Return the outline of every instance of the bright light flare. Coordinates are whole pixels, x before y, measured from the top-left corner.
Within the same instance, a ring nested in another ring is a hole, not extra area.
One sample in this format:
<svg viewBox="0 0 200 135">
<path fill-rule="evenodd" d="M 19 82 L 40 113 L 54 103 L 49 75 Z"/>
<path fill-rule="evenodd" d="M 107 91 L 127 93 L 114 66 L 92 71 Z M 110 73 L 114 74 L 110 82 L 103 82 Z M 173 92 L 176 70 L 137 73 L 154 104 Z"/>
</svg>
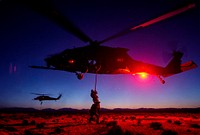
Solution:
<svg viewBox="0 0 200 135">
<path fill-rule="evenodd" d="M 139 74 L 140 76 L 140 78 L 145 79 L 148 77 L 148 74 L 144 72 Z"/>
<path fill-rule="evenodd" d="M 145 72 L 140 72 L 132 75 L 135 75 L 133 76 L 137 75 L 142 79 L 147 79 L 149 74 Z"/>
<path fill-rule="evenodd" d="M 148 74 L 145 72 L 140 72 L 142 73 L 137 73 L 141 79 L 147 79 L 148 78 Z"/>
</svg>

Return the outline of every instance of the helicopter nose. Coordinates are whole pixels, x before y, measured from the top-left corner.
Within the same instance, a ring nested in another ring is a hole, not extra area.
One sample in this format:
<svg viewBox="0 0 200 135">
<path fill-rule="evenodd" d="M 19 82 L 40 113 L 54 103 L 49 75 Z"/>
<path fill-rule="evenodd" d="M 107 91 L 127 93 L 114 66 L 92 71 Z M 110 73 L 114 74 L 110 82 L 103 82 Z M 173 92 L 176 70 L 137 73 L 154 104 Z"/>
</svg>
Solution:
<svg viewBox="0 0 200 135">
<path fill-rule="evenodd" d="M 48 58 L 45 58 L 44 60 L 46 63 L 47 67 L 50 67 L 51 66 L 50 62 L 51 64 L 51 60 L 48 56 Z"/>
<path fill-rule="evenodd" d="M 46 58 L 43 60 L 47 63 L 51 62 L 50 61 L 50 58 Z"/>
<path fill-rule="evenodd" d="M 37 97 L 32 100 L 37 100 L 38 98 Z"/>
</svg>

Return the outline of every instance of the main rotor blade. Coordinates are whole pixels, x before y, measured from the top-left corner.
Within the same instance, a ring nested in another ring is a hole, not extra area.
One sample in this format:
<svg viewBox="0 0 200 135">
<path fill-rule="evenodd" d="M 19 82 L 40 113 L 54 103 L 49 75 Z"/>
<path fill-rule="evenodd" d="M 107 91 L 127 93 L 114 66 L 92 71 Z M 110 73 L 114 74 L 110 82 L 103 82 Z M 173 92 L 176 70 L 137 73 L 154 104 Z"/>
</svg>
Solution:
<svg viewBox="0 0 200 135">
<path fill-rule="evenodd" d="M 49 94 L 45 94 L 35 93 L 31 93 L 31 94 L 44 96 L 47 95 L 51 95 Z"/>
<path fill-rule="evenodd" d="M 195 7 L 195 4 L 190 4 L 186 6 L 176 10 L 168 13 L 156 18 L 146 22 L 137 26 L 131 28 L 131 30 L 133 30 L 137 29 L 141 27 L 145 27 L 153 24 L 166 19 L 181 13 L 186 11 L 190 9 Z"/>
<path fill-rule="evenodd" d="M 79 38 L 81 40 L 85 42 L 93 42 L 93 40 L 84 33 L 68 19 L 60 14 L 53 6 L 50 0 L 20 0 L 20 2 L 30 7 L 35 11 L 47 17 L 52 21 L 59 25 L 62 28 L 67 31 L 71 33 L 75 36 Z"/>
<path fill-rule="evenodd" d="M 165 14 L 153 19 L 141 24 L 128 29 L 126 29 L 118 33 L 103 40 L 98 43 L 102 43 L 110 40 L 124 35 L 129 33 L 129 32 L 137 30 L 137 29 L 146 27 L 161 21 L 167 19 L 176 15 L 184 12 L 195 7 L 196 6 L 194 3 L 190 4 L 181 8 L 178 9 Z"/>
</svg>

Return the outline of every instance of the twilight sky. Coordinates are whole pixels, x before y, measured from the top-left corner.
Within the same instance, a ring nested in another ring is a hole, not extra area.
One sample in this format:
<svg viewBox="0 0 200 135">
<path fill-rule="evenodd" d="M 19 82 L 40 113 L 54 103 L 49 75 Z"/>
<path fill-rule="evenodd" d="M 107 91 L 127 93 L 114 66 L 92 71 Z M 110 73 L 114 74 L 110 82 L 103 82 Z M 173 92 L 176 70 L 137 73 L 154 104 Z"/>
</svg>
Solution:
<svg viewBox="0 0 200 135">
<path fill-rule="evenodd" d="M 44 58 L 51 54 L 57 53 L 74 47 L 81 47 L 87 44 L 63 29 L 47 18 L 25 6 L 18 3 L 17 0 L 0 0 L 0 60 L 1 64 L 0 69 L 0 107 L 23 107 L 46 108 L 50 107 L 55 109 L 65 107 L 69 107 L 81 109 L 90 107 L 92 103 L 90 95 L 90 90 L 94 88 L 94 81 L 95 75 L 91 74 L 86 74 L 83 80 L 78 80 L 74 74 L 62 71 L 35 69 L 27 67 L 30 65 L 45 65 Z M 161 84 L 158 78 L 150 75 L 147 79 L 143 79 L 130 75 L 98 75 L 97 89 L 101 103 L 101 107 L 110 108 L 138 108 L 147 107 L 152 108 L 175 107 L 179 108 L 184 107 L 200 107 L 200 70 L 197 68 L 192 70 L 166 78 L 165 77 L 166 84 Z M 182 6 L 188 4 L 190 0 L 155 0 L 151 1 L 147 0 L 118 0 L 72 0 L 53 0 L 53 4 L 62 14 L 68 18 L 87 35 L 94 40 L 100 41 L 120 31 L 147 21 Z M 150 26 L 133 32 L 121 37 L 106 42 L 102 45 L 113 47 L 124 47 L 129 49 L 129 53 L 132 58 L 145 62 L 165 67 L 168 61 L 163 58 L 163 54 L 175 48 L 180 48 L 187 54 L 182 58 L 183 62 L 192 60 L 198 65 L 200 65 L 200 21 L 199 16 L 200 12 L 199 1 L 195 8 L 186 12 Z M 47 93 L 56 98 L 61 92 L 64 96 L 58 101 L 45 101 L 41 107 L 39 101 L 31 100 L 36 96 L 30 93 Z"/>
</svg>

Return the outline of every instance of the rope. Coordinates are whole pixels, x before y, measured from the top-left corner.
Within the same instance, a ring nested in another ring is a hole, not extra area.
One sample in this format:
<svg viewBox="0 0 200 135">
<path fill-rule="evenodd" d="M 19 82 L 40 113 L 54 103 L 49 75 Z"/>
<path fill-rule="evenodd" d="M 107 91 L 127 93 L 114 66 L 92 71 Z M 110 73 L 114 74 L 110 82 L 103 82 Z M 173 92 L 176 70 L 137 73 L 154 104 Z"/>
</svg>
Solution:
<svg viewBox="0 0 200 135">
<path fill-rule="evenodd" d="M 96 68 L 95 81 L 95 89 L 96 91 L 97 83 L 97 76 L 99 69 L 100 71 L 101 65 L 98 66 L 100 67 L 96 67 L 97 69 Z"/>
<path fill-rule="evenodd" d="M 97 84 L 97 72 L 95 75 L 95 89 L 93 90 L 96 90 Z"/>
</svg>

